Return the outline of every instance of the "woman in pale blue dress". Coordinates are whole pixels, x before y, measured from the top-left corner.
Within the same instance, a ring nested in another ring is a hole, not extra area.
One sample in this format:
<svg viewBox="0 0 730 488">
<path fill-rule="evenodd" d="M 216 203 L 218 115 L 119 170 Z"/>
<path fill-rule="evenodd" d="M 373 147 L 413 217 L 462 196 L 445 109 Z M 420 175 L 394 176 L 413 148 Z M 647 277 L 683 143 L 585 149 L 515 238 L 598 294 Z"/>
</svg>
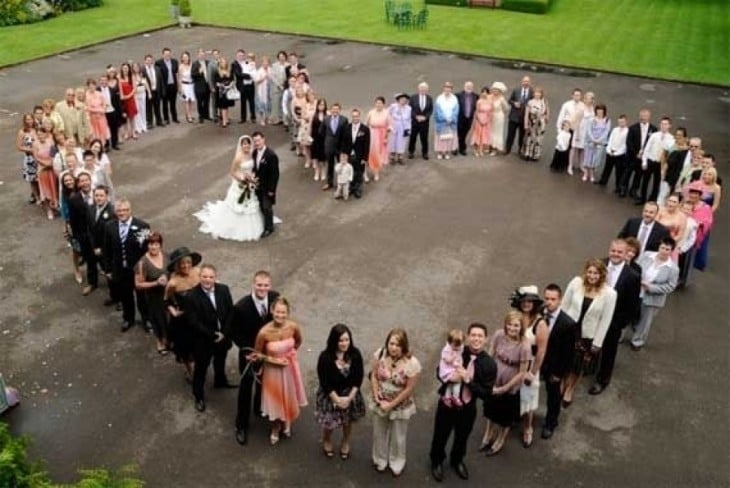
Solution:
<svg viewBox="0 0 730 488">
<path fill-rule="evenodd" d="M 607 116 L 607 110 L 605 104 L 598 104 L 595 108 L 595 113 L 588 123 L 584 143 L 584 148 L 582 168 L 583 172 L 582 180 L 595 182 L 595 170 L 603 165 L 605 157 L 607 141 L 611 128 L 611 123 Z"/>
</svg>

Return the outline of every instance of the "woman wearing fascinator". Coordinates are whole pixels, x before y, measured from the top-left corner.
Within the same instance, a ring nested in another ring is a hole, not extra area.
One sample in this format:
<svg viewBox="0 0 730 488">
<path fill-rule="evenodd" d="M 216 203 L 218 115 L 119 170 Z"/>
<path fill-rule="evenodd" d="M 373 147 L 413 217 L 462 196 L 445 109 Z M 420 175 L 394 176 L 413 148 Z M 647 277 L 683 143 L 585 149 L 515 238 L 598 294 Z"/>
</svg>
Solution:
<svg viewBox="0 0 730 488">
<path fill-rule="evenodd" d="M 263 217 L 255 190 L 258 182 L 253 172 L 254 164 L 252 157 L 252 139 L 247 134 L 238 139 L 237 149 L 229 170 L 232 181 L 224 200 L 213 202 L 207 202 L 202 210 L 194 214 L 202 223 L 199 230 L 204 233 L 210 234 L 215 238 L 228 239 L 240 241 L 251 241 L 258 240 L 264 229 Z"/>
</svg>

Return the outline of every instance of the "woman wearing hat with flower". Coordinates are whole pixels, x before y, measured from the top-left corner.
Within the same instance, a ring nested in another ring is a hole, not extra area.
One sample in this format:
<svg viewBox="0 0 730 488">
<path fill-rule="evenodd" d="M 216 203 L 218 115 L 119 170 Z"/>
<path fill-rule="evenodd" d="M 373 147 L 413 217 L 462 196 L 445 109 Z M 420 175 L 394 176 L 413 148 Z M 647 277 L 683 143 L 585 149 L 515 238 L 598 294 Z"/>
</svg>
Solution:
<svg viewBox="0 0 730 488">
<path fill-rule="evenodd" d="M 504 83 L 498 81 L 491 84 L 490 93 L 492 100 L 491 142 L 491 150 L 490 155 L 495 155 L 499 153 L 504 153 L 505 149 L 505 118 L 509 111 L 509 106 L 503 95 L 507 89 Z"/>
<path fill-rule="evenodd" d="M 185 307 L 189 292 L 200 283 L 200 271 L 197 265 L 201 263 L 202 257 L 199 253 L 190 251 L 187 247 L 181 247 L 174 250 L 170 255 L 167 269 L 171 274 L 166 287 L 164 296 L 170 316 L 169 329 L 169 339 L 172 343 L 172 347 L 177 361 L 183 363 L 185 370 L 185 377 L 188 382 L 192 382 L 194 360 L 193 359 L 193 332 L 185 317 Z"/>
<path fill-rule="evenodd" d="M 458 146 L 457 135 L 457 123 L 459 111 L 458 99 L 452 94 L 453 85 L 450 81 L 443 84 L 443 91 L 437 98 L 434 105 L 435 135 L 435 151 L 438 159 L 449 159 L 451 154 L 456 152 Z"/>
<path fill-rule="evenodd" d="M 410 96 L 405 93 L 399 93 L 395 95 L 395 101 L 390 105 L 388 110 L 392 124 L 392 132 L 391 137 L 388 142 L 389 159 L 391 163 L 404 164 L 403 157 L 409 140 L 411 129 L 411 108 L 409 104 Z"/>
</svg>

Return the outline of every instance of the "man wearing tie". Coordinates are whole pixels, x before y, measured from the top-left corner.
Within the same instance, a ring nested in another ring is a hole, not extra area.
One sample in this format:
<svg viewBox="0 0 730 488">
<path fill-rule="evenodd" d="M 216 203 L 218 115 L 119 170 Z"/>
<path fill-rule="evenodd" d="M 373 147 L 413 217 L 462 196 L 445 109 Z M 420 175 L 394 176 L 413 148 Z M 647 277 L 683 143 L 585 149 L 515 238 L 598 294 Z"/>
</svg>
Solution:
<svg viewBox="0 0 730 488">
<path fill-rule="evenodd" d="M 518 133 L 518 153 L 521 150 L 525 135 L 525 128 L 524 123 L 525 109 L 528 101 L 533 98 L 534 94 L 533 88 L 530 85 L 530 77 L 524 76 L 521 81 L 521 86 L 514 89 L 508 101 L 510 106 L 508 129 L 505 149 L 505 153 L 509 153 L 513 145 L 516 133 Z"/>
<path fill-rule="evenodd" d="M 464 85 L 464 90 L 457 94 L 457 98 L 459 105 L 459 114 L 457 123 L 458 143 L 458 148 L 459 152 L 462 156 L 466 155 L 466 137 L 472 125 L 474 113 L 477 97 L 473 90 L 473 81 L 467 81 Z"/>
<path fill-rule="evenodd" d="M 98 286 L 98 271 L 96 259 L 91 244 L 89 222 L 90 205 L 93 205 L 93 197 L 91 187 L 91 177 L 89 173 L 82 171 L 77 178 L 77 191 L 71 194 L 68 200 L 68 231 L 74 239 L 78 242 L 80 249 L 80 253 L 86 263 L 87 284 L 81 293 L 85 296 L 91 293 Z"/>
<path fill-rule="evenodd" d="M 101 266 L 103 272 L 106 276 L 110 271 L 105 267 L 106 263 L 102 253 L 104 243 L 105 227 L 109 221 L 116 219 L 114 206 L 109 201 L 109 188 L 103 185 L 98 185 L 94 190 L 93 194 L 94 204 L 92 210 L 88 213 L 89 221 L 89 233 L 90 245 L 94 253 L 95 259 Z M 114 294 L 114 287 L 108 282 L 109 292 L 109 298 L 104 301 L 104 306 L 109 306 L 118 303 L 118 300 Z"/>
<path fill-rule="evenodd" d="M 408 155 L 409 159 L 413 159 L 415 151 L 416 142 L 417 138 L 420 139 L 423 160 L 429 160 L 428 151 L 429 121 L 433 110 L 433 102 L 432 98 L 428 93 L 429 88 L 427 83 L 421 82 L 418 86 L 418 93 L 411 96 L 410 101 L 412 112 L 412 132 L 409 140 Z"/>
<path fill-rule="evenodd" d="M 146 79 L 150 88 L 150 92 L 146 102 L 146 108 L 147 126 L 150 130 L 154 126 L 163 126 L 164 124 L 161 117 L 160 107 L 161 97 L 163 96 L 164 88 L 162 81 L 162 75 L 159 68 L 154 63 L 152 55 L 148 54 L 145 57 L 143 75 Z M 153 124 L 153 116 L 154 118 L 154 125 Z"/>
<path fill-rule="evenodd" d="M 224 331 L 229 330 L 231 320 L 233 316 L 233 306 L 231 294 L 227 285 L 216 282 L 216 268 L 210 264 L 203 264 L 200 269 L 200 283 L 190 291 L 190 298 L 183 311 L 188 315 L 188 322 L 195 334 L 194 349 L 193 353 L 195 360 L 192 386 L 196 410 L 203 412 L 206 408 L 204 393 L 205 378 L 212 358 L 214 370 L 214 388 L 235 388 L 236 386 L 228 382 L 225 372 L 225 363 L 228 350 L 231 346 L 231 340 L 224 335 Z"/>
<path fill-rule="evenodd" d="M 116 212 L 117 220 L 108 222 L 105 227 L 104 240 L 104 250 L 102 254 L 107 272 L 116 296 L 122 303 L 124 325 L 120 328 L 123 333 L 135 325 L 134 267 L 139 260 L 146 251 L 149 227 L 147 223 L 132 216 L 131 203 L 125 198 L 119 198 L 116 203 Z"/>
<path fill-rule="evenodd" d="M 349 161 L 352 165 L 353 169 L 353 179 L 350 185 L 349 191 L 358 199 L 362 197 L 363 176 L 369 155 L 370 141 L 370 132 L 368 127 L 361 123 L 361 114 L 359 109 L 356 108 L 351 110 L 351 122 L 348 129 L 345 134 L 342 151 L 349 155 Z"/>
<path fill-rule="evenodd" d="M 650 135 L 644 147 L 641 158 L 641 191 L 640 196 L 635 199 L 636 205 L 642 205 L 647 201 L 657 201 L 660 186 L 661 176 L 661 165 L 662 157 L 674 147 L 675 141 L 674 136 L 669 132 L 671 128 L 671 119 L 668 117 L 663 117 L 660 122 L 660 130 Z M 650 178 L 653 180 L 651 193 L 647 195 Z"/>
<path fill-rule="evenodd" d="M 334 103 L 331 107 L 330 114 L 324 118 L 323 122 L 320 126 L 320 131 L 324 131 L 324 151 L 327 162 L 327 182 L 322 188 L 323 192 L 334 187 L 334 168 L 342 149 L 342 143 L 348 124 L 348 119 L 340 114 L 341 107 L 339 103 Z"/>
<path fill-rule="evenodd" d="M 246 445 L 251 412 L 252 399 L 255 416 L 261 413 L 261 390 L 256 379 L 255 362 L 249 361 L 248 357 L 254 348 L 256 336 L 263 326 L 272 320 L 270 305 L 279 297 L 279 293 L 273 290 L 271 276 L 268 271 L 262 270 L 255 273 L 252 285 L 252 292 L 239 300 L 233 307 L 233 316 L 228 331 L 224 334 L 231 339 L 239 349 L 239 372 L 242 376 L 238 396 L 236 420 L 236 441 L 242 445 Z"/>
<path fill-rule="evenodd" d="M 657 128 L 650 123 L 651 113 L 648 109 L 642 109 L 639 113 L 639 122 L 630 126 L 627 134 L 626 145 L 626 149 L 627 167 L 622 179 L 621 190 L 619 194 L 620 197 L 625 197 L 627 193 L 632 198 L 637 198 L 642 175 L 642 171 L 641 167 L 643 150 L 651 133 L 656 132 Z"/>
<path fill-rule="evenodd" d="M 191 73 L 197 105 L 199 123 L 203 124 L 205 119 L 210 119 L 209 112 L 209 104 L 210 96 L 208 64 L 206 57 L 206 52 L 201 47 L 198 51 L 197 60 L 192 64 Z"/>
<path fill-rule="evenodd" d="M 162 112 L 166 123 L 170 124 L 170 117 L 174 123 L 179 123 L 176 108 L 178 88 L 178 69 L 179 67 L 178 60 L 171 57 L 171 50 L 165 46 L 162 51 L 162 58 L 156 61 L 156 65 L 159 69 L 164 87 L 162 94 Z"/>
<path fill-rule="evenodd" d="M 669 237 L 669 230 L 663 225 L 655 220 L 659 210 L 657 202 L 650 201 L 645 204 L 642 213 L 642 217 L 631 218 L 627 220 L 617 237 L 623 239 L 630 237 L 636 237 L 641 247 L 639 256 L 646 251 L 657 251 L 660 243 L 664 238 Z"/>
<path fill-rule="evenodd" d="M 279 177 L 279 161 L 278 157 L 274 151 L 266 146 L 265 138 L 261 132 L 255 131 L 252 136 L 254 148 L 252 155 L 254 162 L 254 174 L 258 180 L 258 185 L 256 189 L 256 193 L 264 219 L 264 230 L 261 235 L 262 239 L 274 233 L 273 207 L 276 202 L 276 193 Z"/>
</svg>

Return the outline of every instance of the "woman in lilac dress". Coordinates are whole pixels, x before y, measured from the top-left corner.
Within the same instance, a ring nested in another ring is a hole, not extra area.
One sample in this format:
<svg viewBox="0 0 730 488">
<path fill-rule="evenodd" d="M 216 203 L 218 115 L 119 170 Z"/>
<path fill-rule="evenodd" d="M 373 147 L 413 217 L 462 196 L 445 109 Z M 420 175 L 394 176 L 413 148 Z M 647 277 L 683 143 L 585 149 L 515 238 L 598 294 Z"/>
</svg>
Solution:
<svg viewBox="0 0 730 488">
<path fill-rule="evenodd" d="M 607 116 L 607 110 L 605 104 L 598 104 L 595 108 L 595 113 L 588 123 L 584 143 L 583 162 L 582 166 L 583 172 L 582 180 L 595 182 L 595 169 L 602 165 L 605 158 L 606 147 L 611 127 L 611 123 Z"/>
<path fill-rule="evenodd" d="M 400 93 L 395 96 L 396 101 L 391 104 L 388 110 L 392 124 L 392 136 L 389 140 L 388 149 L 390 162 L 404 165 L 403 158 L 409 140 L 411 128 L 411 108 L 409 104 L 409 95 L 405 93 Z"/>
</svg>

